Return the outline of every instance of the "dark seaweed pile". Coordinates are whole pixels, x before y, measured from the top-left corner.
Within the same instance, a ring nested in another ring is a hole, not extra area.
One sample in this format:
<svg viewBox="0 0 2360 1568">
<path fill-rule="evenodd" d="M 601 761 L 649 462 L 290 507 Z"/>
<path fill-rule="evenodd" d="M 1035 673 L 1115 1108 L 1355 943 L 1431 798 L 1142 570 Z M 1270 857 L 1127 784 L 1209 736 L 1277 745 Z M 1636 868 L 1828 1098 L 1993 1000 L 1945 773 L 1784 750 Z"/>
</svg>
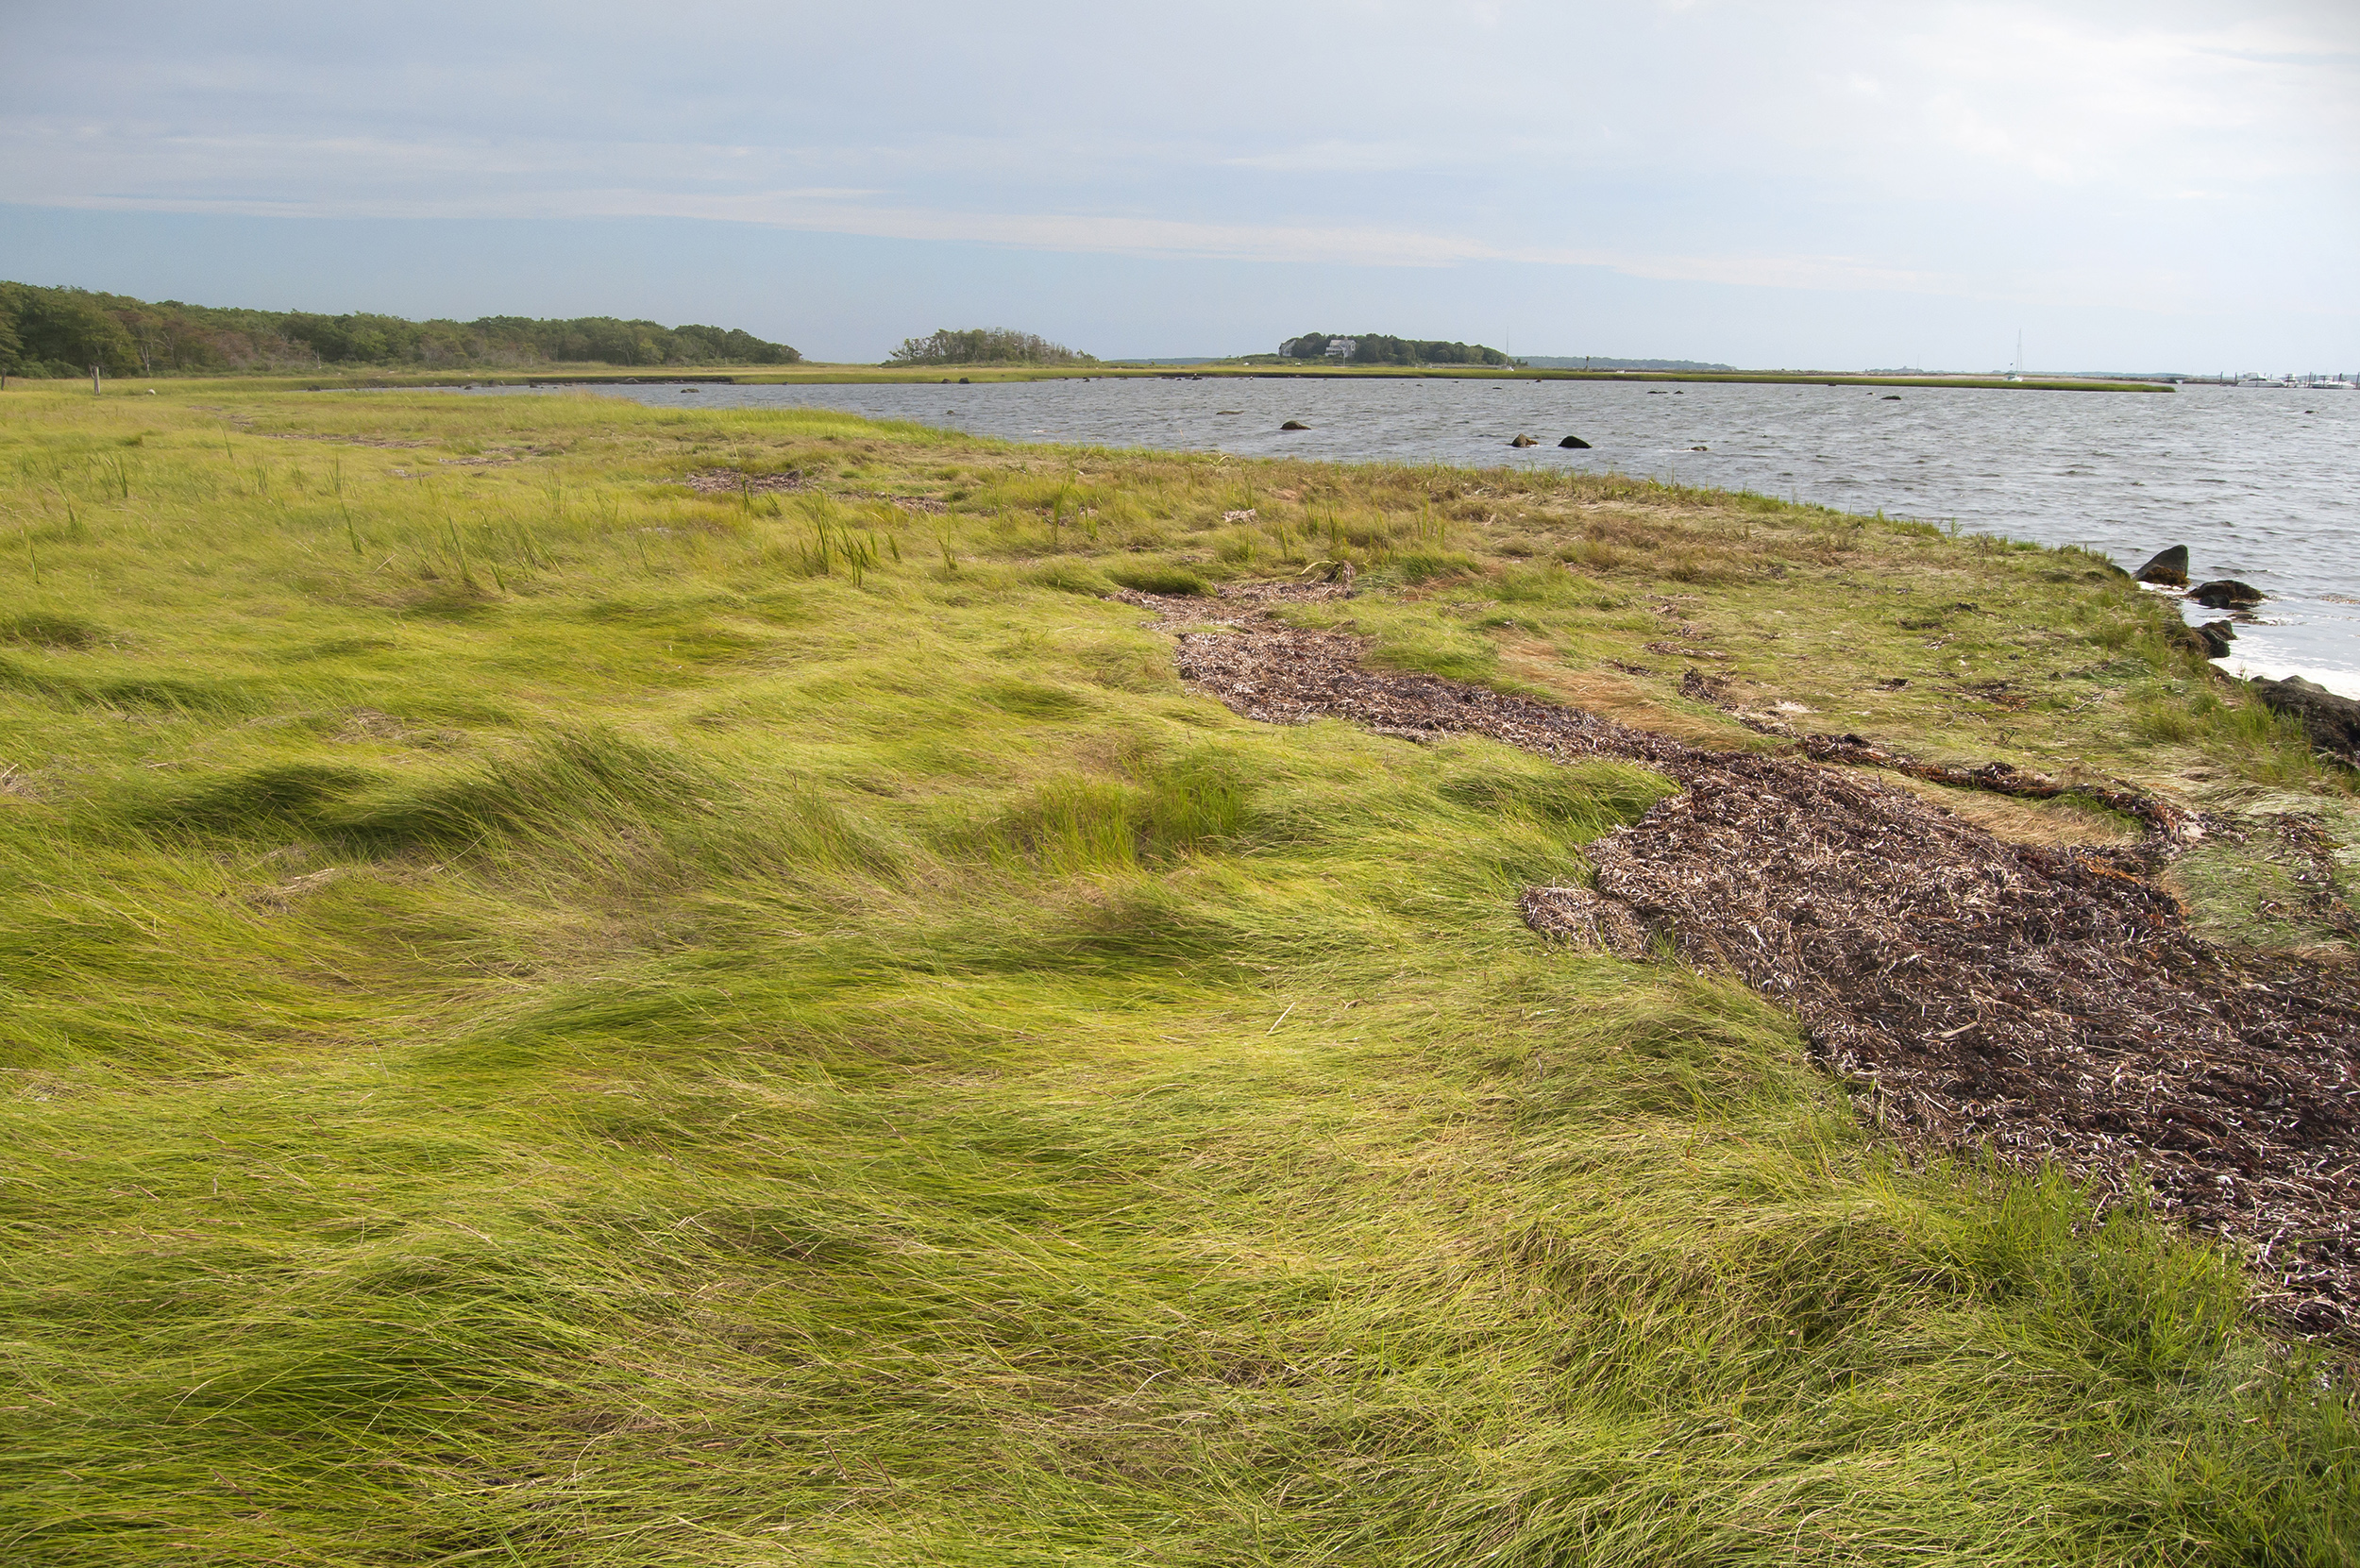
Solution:
<svg viewBox="0 0 2360 1568">
<path fill-rule="evenodd" d="M 2014 845 L 1859 770 L 1873 766 L 2014 795 L 2055 796 L 2066 787 L 2002 767 L 1969 770 L 1913 763 L 1855 736 L 1796 736 L 1803 756 L 1711 752 L 1570 708 L 1430 676 L 1368 670 L 1357 638 L 1290 629 L 1266 615 L 1265 601 L 1320 594 L 1294 588 L 1239 591 L 1212 603 L 1124 595 L 1165 615 L 1183 676 L 1248 717 L 1283 723 L 1335 716 L 1408 738 L 1475 733 L 1559 760 L 1613 756 L 1650 764 L 1686 786 L 1634 824 L 1593 844 L 1595 888 L 1533 888 L 1523 908 L 1535 930 L 1640 958 L 1667 950 L 1696 967 L 1731 973 L 1794 1009 L 1817 1057 L 1858 1087 L 1864 1113 L 1919 1149 L 1983 1147 L 2027 1169 L 2052 1160 L 2119 1198 L 2146 1188 L 2157 1208 L 2192 1227 L 2244 1244 L 2257 1273 L 2259 1306 L 2304 1332 L 2349 1334 L 2360 1328 L 2360 987 L 2349 969 L 2299 958 L 2235 953 L 2192 936 L 2177 902 L 2144 871 L 2203 830 L 2194 814 L 2133 790 L 2098 792 L 2150 828 L 2139 851 Z"/>
</svg>

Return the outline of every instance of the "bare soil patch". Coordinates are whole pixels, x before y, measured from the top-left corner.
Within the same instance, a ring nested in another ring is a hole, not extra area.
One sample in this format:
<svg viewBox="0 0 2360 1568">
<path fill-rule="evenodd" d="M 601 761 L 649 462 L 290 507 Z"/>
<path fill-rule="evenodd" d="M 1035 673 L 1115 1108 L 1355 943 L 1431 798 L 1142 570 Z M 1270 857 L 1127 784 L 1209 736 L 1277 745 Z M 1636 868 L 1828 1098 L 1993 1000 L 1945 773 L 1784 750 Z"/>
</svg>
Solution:
<svg viewBox="0 0 2360 1568">
<path fill-rule="evenodd" d="M 947 514 L 950 510 L 949 503 L 936 497 L 865 491 L 849 491 L 842 493 L 842 498 L 849 499 L 856 498 L 881 501 L 905 513 L 920 515 L 938 516 Z M 1095 514 L 1085 512 L 1084 516 Z"/>
<path fill-rule="evenodd" d="M 713 468 L 690 472 L 680 481 L 698 493 L 711 495 L 742 495 L 793 493 L 809 489 L 804 474 L 798 470 L 769 473 L 753 473 L 733 468 Z"/>
<path fill-rule="evenodd" d="M 1530 889 L 1522 907 L 1536 931 L 1640 958 L 1667 952 L 1696 967 L 1730 973 L 1795 1010 L 1816 1056 L 1855 1087 L 1864 1114 L 1917 1150 L 1985 1148 L 2020 1168 L 2054 1161 L 2120 1201 L 2141 1193 L 2189 1227 L 2242 1243 L 2258 1277 L 2258 1306 L 2301 1332 L 2349 1335 L 2360 1328 L 2360 983 L 2350 965 L 2220 948 L 2199 939 L 2154 871 L 2209 830 L 2200 815 L 2131 787 L 2071 785 L 1996 763 L 1978 769 L 1918 762 L 1855 735 L 1791 735 L 1800 756 L 1715 751 L 1559 704 L 1431 676 L 1368 670 L 1359 638 L 1290 628 L 1269 612 L 1291 599 L 1338 596 L 1342 588 L 1261 584 L 1195 600 L 1126 593 L 1177 634 L 1181 675 L 1245 717 L 1283 724 L 1337 717 L 1408 738 L 1476 733 L 1559 760 L 1615 757 L 1655 766 L 1686 788 L 1590 847 L 1595 887 Z M 2147 835 L 2132 845 L 2012 843 L 1862 768 L 2029 801 L 2079 794 L 2143 821 Z"/>
<path fill-rule="evenodd" d="M 801 470 L 759 473 L 722 467 L 692 471 L 679 481 L 700 494 L 737 497 L 816 493 L 818 487 Z M 948 502 L 930 497 L 897 495 L 875 491 L 852 490 L 833 493 L 836 500 L 877 500 L 916 515 L 942 515 L 949 512 Z"/>
</svg>

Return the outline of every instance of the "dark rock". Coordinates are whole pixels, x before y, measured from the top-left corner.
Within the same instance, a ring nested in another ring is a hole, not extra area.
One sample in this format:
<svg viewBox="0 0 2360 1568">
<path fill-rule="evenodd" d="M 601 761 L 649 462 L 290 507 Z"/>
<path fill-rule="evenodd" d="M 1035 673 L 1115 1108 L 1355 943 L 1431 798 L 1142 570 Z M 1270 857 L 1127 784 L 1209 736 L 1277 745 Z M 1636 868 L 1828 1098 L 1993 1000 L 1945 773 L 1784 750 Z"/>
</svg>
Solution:
<svg viewBox="0 0 2360 1568">
<path fill-rule="evenodd" d="M 2174 546 L 2160 551 L 2132 574 L 2135 581 L 2167 586 L 2186 586 L 2189 551 L 2186 546 Z"/>
<path fill-rule="evenodd" d="M 2300 677 L 2291 677 L 2279 681 L 2254 683 L 2255 695 L 2269 709 L 2300 719 L 2314 745 L 2348 766 L 2360 767 L 2360 700 L 2342 697 Z"/>
<path fill-rule="evenodd" d="M 2261 591 L 2249 584 L 2234 580 L 2218 580 L 2197 586 L 2187 596 L 2191 600 L 2206 608 L 2222 609 L 2245 609 L 2260 603 L 2266 597 Z"/>
<path fill-rule="evenodd" d="M 2171 627 L 2165 634 L 2169 645 L 2178 649 L 2196 652 L 2209 660 L 2223 656 L 2223 646 L 2217 634 L 2208 630 L 2211 626 L 2227 624 L 2222 622 L 2207 623 L 2205 627 L 2182 622 Z"/>
<path fill-rule="evenodd" d="M 1887 395 L 1883 396 L 1882 400 L 1903 400 L 1899 395 Z"/>
<path fill-rule="evenodd" d="M 1307 430 L 1311 428 L 1299 420 L 1290 419 L 1283 423 L 1280 428 L 1282 431 L 1296 431 Z"/>
<path fill-rule="evenodd" d="M 2189 629 L 2203 645 L 2206 658 L 2211 659 L 2225 658 L 2235 636 L 2232 623 L 2224 618 L 2196 625 Z"/>
<path fill-rule="evenodd" d="M 1521 448 L 1533 447 L 1538 445 L 1537 441 L 1527 435 L 1520 433 L 1508 444 L 1511 447 Z"/>
<path fill-rule="evenodd" d="M 1567 435 L 1558 444 L 1560 448 L 1569 449 L 1591 449 L 1592 444 L 1576 436 Z"/>
</svg>

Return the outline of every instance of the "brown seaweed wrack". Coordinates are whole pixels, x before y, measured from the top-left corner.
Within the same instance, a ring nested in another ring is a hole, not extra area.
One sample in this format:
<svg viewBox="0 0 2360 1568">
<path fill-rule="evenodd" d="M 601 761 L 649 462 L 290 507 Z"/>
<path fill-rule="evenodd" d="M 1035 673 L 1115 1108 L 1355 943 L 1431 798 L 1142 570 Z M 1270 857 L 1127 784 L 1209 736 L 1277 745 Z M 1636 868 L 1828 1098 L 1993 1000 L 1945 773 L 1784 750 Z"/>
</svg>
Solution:
<svg viewBox="0 0 2360 1568">
<path fill-rule="evenodd" d="M 1595 887 L 1528 889 L 1522 909 L 1534 930 L 1634 959 L 1665 950 L 1694 967 L 1729 973 L 1793 1008 L 1816 1056 L 1862 1090 L 1884 1127 L 1918 1148 L 1984 1147 L 2023 1168 L 2051 1160 L 2122 1198 L 2145 1185 L 2159 1211 L 2247 1247 L 2259 1278 L 2258 1306 L 2304 1331 L 2349 1334 L 2360 1327 L 2360 988 L 2348 969 L 2297 957 L 2244 955 L 2200 941 L 2148 868 L 2202 831 L 2194 815 L 2154 798 L 2110 790 L 2108 802 L 2147 821 L 2149 840 L 2133 851 L 2014 845 L 1845 765 L 1883 767 L 2011 794 L 2058 794 L 2048 782 L 2000 767 L 1968 770 L 1915 764 L 1856 737 L 1798 736 L 1804 757 L 1711 752 L 1570 708 L 1429 676 L 1367 670 L 1357 638 L 1283 627 L 1250 588 L 1188 606 L 1124 596 L 1168 613 L 1182 675 L 1247 717 L 1284 723 L 1334 716 L 1403 736 L 1476 733 L 1561 761 L 1606 756 L 1645 762 L 1686 787 L 1592 847 Z M 1185 630 L 1219 618 L 1223 632 Z"/>
</svg>

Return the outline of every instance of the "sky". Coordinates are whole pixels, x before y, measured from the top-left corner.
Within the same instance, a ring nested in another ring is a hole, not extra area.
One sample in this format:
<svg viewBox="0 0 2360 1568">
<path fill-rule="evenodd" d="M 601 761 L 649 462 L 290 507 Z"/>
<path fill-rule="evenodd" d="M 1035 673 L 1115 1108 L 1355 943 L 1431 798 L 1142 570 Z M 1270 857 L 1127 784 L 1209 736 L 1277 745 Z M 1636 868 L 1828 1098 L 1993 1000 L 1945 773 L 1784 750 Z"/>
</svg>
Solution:
<svg viewBox="0 0 2360 1568">
<path fill-rule="evenodd" d="M 201 303 L 436 316 L 605 314 L 742 327 L 825 360 L 871 361 L 936 327 L 1012 326 L 1106 357 L 1255 353 L 1308 329 L 1479 341 L 1521 354 L 1686 358 L 1763 367 L 1994 369 L 2023 354 L 2029 369 L 2360 370 L 2360 4 L 2352 0 L 2015 4 L 1827 0 L 1266 1 L 1256 4 L 731 3 L 385 4 L 0 0 L 0 277 Z"/>
</svg>

